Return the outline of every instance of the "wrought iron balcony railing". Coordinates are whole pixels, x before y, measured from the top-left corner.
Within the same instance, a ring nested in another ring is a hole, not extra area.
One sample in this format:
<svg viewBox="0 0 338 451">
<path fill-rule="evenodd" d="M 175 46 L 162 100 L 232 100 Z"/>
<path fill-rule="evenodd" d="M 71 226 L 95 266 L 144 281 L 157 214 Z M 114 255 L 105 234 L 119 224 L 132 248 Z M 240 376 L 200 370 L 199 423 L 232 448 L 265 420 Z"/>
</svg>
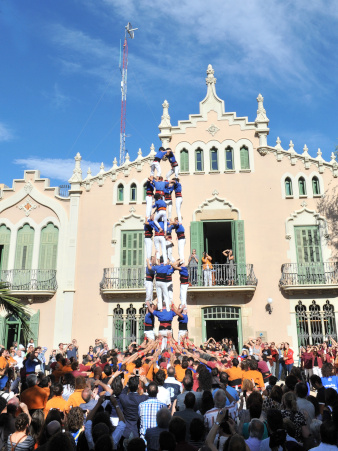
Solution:
<svg viewBox="0 0 338 451">
<path fill-rule="evenodd" d="M 283 264 L 281 269 L 282 273 L 281 278 L 279 283 L 282 288 L 286 286 L 322 285 L 333 285 L 338 284 L 338 262 L 325 262 L 323 263 L 309 263 L 303 264 L 291 263 Z"/>
<path fill-rule="evenodd" d="M 189 281 L 192 287 L 209 286 L 248 286 L 246 285 L 257 286 L 258 281 L 254 273 L 253 266 L 252 264 L 217 264 L 216 262 L 211 270 L 204 270 L 203 266 L 191 267 L 188 268 L 189 276 Z"/>
<path fill-rule="evenodd" d="M 24 269 L 25 270 L 17 269 L 12 270 L 4 270 L 0 271 L 0 280 L 7 283 L 8 287 L 11 291 L 28 291 L 32 292 L 47 291 L 57 291 L 56 270 L 52 270 L 30 269 L 32 270 Z"/>
<path fill-rule="evenodd" d="M 254 273 L 252 264 L 214 264 L 211 272 L 203 270 L 202 266 L 193 267 L 188 268 L 189 274 L 189 282 L 192 287 L 213 286 L 252 286 L 256 286 L 258 281 Z M 105 268 L 100 286 L 101 290 L 114 290 L 137 289 L 143 289 L 145 280 L 145 269 L 142 267 L 116 267 L 112 268 Z"/>
</svg>

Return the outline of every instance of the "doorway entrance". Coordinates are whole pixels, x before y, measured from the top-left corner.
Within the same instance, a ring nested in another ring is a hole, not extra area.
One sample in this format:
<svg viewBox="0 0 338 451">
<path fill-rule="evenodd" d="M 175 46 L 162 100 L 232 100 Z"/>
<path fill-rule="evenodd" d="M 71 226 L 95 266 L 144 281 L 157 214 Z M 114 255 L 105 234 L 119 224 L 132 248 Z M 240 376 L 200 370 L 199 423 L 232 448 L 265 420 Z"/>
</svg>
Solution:
<svg viewBox="0 0 338 451">
<path fill-rule="evenodd" d="M 236 243 L 232 243 L 231 221 L 213 222 L 215 221 L 204 221 L 203 224 L 204 249 L 212 258 L 214 264 L 226 264 L 226 258 L 222 252 L 227 249 L 234 249 Z"/>
<path fill-rule="evenodd" d="M 207 307 L 202 309 L 203 327 L 202 333 L 204 342 L 212 336 L 217 341 L 222 341 L 223 338 L 232 339 L 237 351 L 240 352 L 243 344 L 242 331 L 241 310 L 239 307 L 225 306 L 219 306 L 215 307 Z"/>
<path fill-rule="evenodd" d="M 12 346 L 13 342 L 21 343 L 22 339 L 21 332 L 22 332 L 21 325 L 21 321 L 17 318 L 15 316 L 11 316 L 6 319 L 6 323 L 5 342 L 4 344 L 6 349 L 8 349 Z"/>
</svg>

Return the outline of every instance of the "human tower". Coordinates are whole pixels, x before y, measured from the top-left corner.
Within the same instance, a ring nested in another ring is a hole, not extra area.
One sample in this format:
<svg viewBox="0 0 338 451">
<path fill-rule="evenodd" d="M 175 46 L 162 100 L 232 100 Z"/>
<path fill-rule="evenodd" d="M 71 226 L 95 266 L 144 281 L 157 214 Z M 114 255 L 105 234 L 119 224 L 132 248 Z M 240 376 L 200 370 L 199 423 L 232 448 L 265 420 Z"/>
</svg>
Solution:
<svg viewBox="0 0 338 451">
<path fill-rule="evenodd" d="M 153 291 L 155 282 L 157 298 L 157 312 L 164 312 L 162 316 L 168 316 L 168 320 L 160 320 L 160 335 L 162 330 L 171 330 L 170 314 L 180 315 L 178 320 L 182 320 L 182 315 L 186 317 L 184 333 L 187 328 L 187 314 L 186 310 L 188 282 L 188 268 L 184 265 L 185 231 L 182 222 L 181 208 L 183 200 L 181 183 L 178 177 L 179 171 L 179 166 L 173 151 L 169 148 L 160 147 L 154 158 L 146 187 L 146 218 L 144 228 L 144 234 L 147 264 L 146 271 L 146 301 L 150 315 L 154 314 L 153 299 Z M 172 275 L 176 269 L 180 274 L 180 306 L 178 311 L 173 302 L 173 290 Z M 163 180 L 160 162 L 165 160 L 169 160 L 171 167 Z M 176 234 L 179 259 L 174 259 L 173 254 L 174 245 L 172 235 L 173 230 Z M 151 328 L 145 321 L 145 335 L 154 340 L 153 322 Z M 175 193 L 176 217 L 172 218 L 172 194 Z M 153 243 L 155 247 L 155 256 L 152 256 Z"/>
</svg>

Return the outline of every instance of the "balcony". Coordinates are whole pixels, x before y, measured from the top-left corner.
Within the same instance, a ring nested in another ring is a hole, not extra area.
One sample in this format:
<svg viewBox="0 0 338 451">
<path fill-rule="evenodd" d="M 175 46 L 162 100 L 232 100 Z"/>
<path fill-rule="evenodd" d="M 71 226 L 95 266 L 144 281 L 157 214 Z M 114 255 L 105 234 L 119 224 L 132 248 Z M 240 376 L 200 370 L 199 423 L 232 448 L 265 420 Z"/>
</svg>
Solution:
<svg viewBox="0 0 338 451">
<path fill-rule="evenodd" d="M 253 264 L 214 264 L 210 274 L 203 270 L 202 266 L 189 268 L 189 280 L 190 284 L 189 289 L 189 294 L 198 293 L 202 293 L 207 291 L 218 292 L 239 292 L 249 294 L 247 295 L 253 294 L 256 289 L 258 281 L 254 273 Z"/>
<path fill-rule="evenodd" d="M 11 295 L 21 297 L 27 297 L 31 299 L 38 297 L 52 297 L 57 290 L 56 270 L 30 270 L 26 269 L 24 270 L 15 269 L 11 270 L 4 270 L 0 271 L 0 281 L 7 283 L 9 290 L 10 288 Z"/>
<path fill-rule="evenodd" d="M 103 278 L 100 284 L 101 293 L 109 297 L 113 297 L 121 295 L 138 295 L 143 294 L 145 297 L 145 268 L 141 267 L 115 267 L 113 268 L 104 268 Z"/>
<path fill-rule="evenodd" d="M 318 292 L 331 290 L 338 291 L 338 262 L 325 262 L 323 263 L 310 263 L 306 264 L 288 263 L 282 265 L 282 273 L 279 285 L 282 290 L 291 294 L 294 292 L 309 292 L 318 291 Z"/>
</svg>

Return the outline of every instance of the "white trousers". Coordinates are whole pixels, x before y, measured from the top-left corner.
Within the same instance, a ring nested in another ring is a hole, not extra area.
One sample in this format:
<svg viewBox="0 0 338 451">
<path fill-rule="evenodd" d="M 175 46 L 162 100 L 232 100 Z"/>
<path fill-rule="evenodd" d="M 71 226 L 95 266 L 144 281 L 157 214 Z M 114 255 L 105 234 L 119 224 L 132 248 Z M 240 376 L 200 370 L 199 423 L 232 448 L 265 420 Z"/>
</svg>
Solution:
<svg viewBox="0 0 338 451">
<path fill-rule="evenodd" d="M 152 210 L 153 198 L 152 196 L 146 195 L 146 218 L 149 219 L 151 215 Z"/>
<path fill-rule="evenodd" d="M 166 245 L 166 241 L 164 237 L 164 236 L 155 236 L 154 239 L 154 243 L 156 251 L 156 257 L 159 261 L 160 257 L 160 247 L 162 250 L 162 254 L 164 263 L 168 262 L 167 261 Z"/>
<path fill-rule="evenodd" d="M 153 297 L 153 282 L 147 280 L 145 281 L 146 297 L 146 301 L 150 301 L 148 302 L 152 303 Z"/>
<path fill-rule="evenodd" d="M 172 282 L 167 282 L 168 295 L 169 297 L 170 307 L 171 309 L 171 305 L 173 300 L 173 282 L 171 281 Z"/>
<path fill-rule="evenodd" d="M 155 168 L 157 172 L 157 176 L 161 176 L 161 171 L 160 162 L 156 161 L 153 161 L 153 162 L 151 166 L 151 170 L 150 175 L 153 176 L 155 175 Z"/>
<path fill-rule="evenodd" d="M 172 214 L 172 200 L 165 200 L 165 201 L 167 205 L 168 217 L 170 221 Z"/>
<path fill-rule="evenodd" d="M 182 305 L 187 305 L 187 296 L 188 284 L 180 284 L 180 300 Z"/>
<path fill-rule="evenodd" d="M 162 336 L 162 343 L 161 350 L 165 349 L 167 345 L 167 339 L 168 333 L 171 334 L 172 334 L 172 330 L 168 330 L 164 329 L 165 330 L 159 330 L 159 336 Z"/>
<path fill-rule="evenodd" d="M 178 249 L 179 257 L 182 263 L 184 263 L 184 249 L 186 241 L 185 237 L 184 239 L 178 239 Z"/>
<path fill-rule="evenodd" d="M 183 201 L 183 198 L 181 197 L 179 197 L 175 199 L 176 207 L 176 212 L 178 219 L 179 223 L 182 223 L 181 209 L 181 205 Z"/>
<path fill-rule="evenodd" d="M 178 333 L 178 342 L 180 342 L 181 338 L 182 338 L 188 334 L 188 331 L 186 330 L 179 330 Z"/>
<path fill-rule="evenodd" d="M 153 330 L 148 330 L 150 331 L 144 331 L 144 335 L 150 340 L 155 340 L 155 335 Z"/>
<path fill-rule="evenodd" d="M 318 376 L 321 377 L 322 377 L 322 372 L 321 368 L 317 367 L 319 366 L 315 367 L 314 365 L 313 370 L 313 374 Z"/>
<path fill-rule="evenodd" d="M 212 274 L 211 269 L 208 268 L 203 270 L 204 282 L 204 286 L 212 286 Z"/>
<path fill-rule="evenodd" d="M 164 231 L 166 234 L 167 230 L 167 215 L 166 211 L 162 210 L 155 213 L 154 221 L 155 225 L 159 228 L 161 228 L 158 222 L 158 221 L 162 220 L 164 224 Z"/>
<path fill-rule="evenodd" d="M 162 310 L 163 306 L 162 302 L 165 301 L 167 311 L 170 311 L 169 302 L 169 295 L 167 286 L 167 282 L 157 281 L 156 282 L 156 292 L 158 301 L 158 305 L 157 306 L 158 310 Z"/>
<path fill-rule="evenodd" d="M 173 168 L 173 166 L 170 171 L 166 174 L 166 180 L 168 180 L 171 175 L 175 174 L 175 177 L 179 178 L 179 167 L 178 165 Z"/>
<path fill-rule="evenodd" d="M 152 253 L 152 239 L 150 238 L 145 238 L 144 240 L 146 253 L 146 257 L 147 259 L 151 259 Z"/>
<path fill-rule="evenodd" d="M 171 240 L 166 240 L 166 246 L 167 256 L 170 261 L 171 262 L 175 261 L 173 260 L 172 251 L 174 245 L 173 244 Z"/>
</svg>

